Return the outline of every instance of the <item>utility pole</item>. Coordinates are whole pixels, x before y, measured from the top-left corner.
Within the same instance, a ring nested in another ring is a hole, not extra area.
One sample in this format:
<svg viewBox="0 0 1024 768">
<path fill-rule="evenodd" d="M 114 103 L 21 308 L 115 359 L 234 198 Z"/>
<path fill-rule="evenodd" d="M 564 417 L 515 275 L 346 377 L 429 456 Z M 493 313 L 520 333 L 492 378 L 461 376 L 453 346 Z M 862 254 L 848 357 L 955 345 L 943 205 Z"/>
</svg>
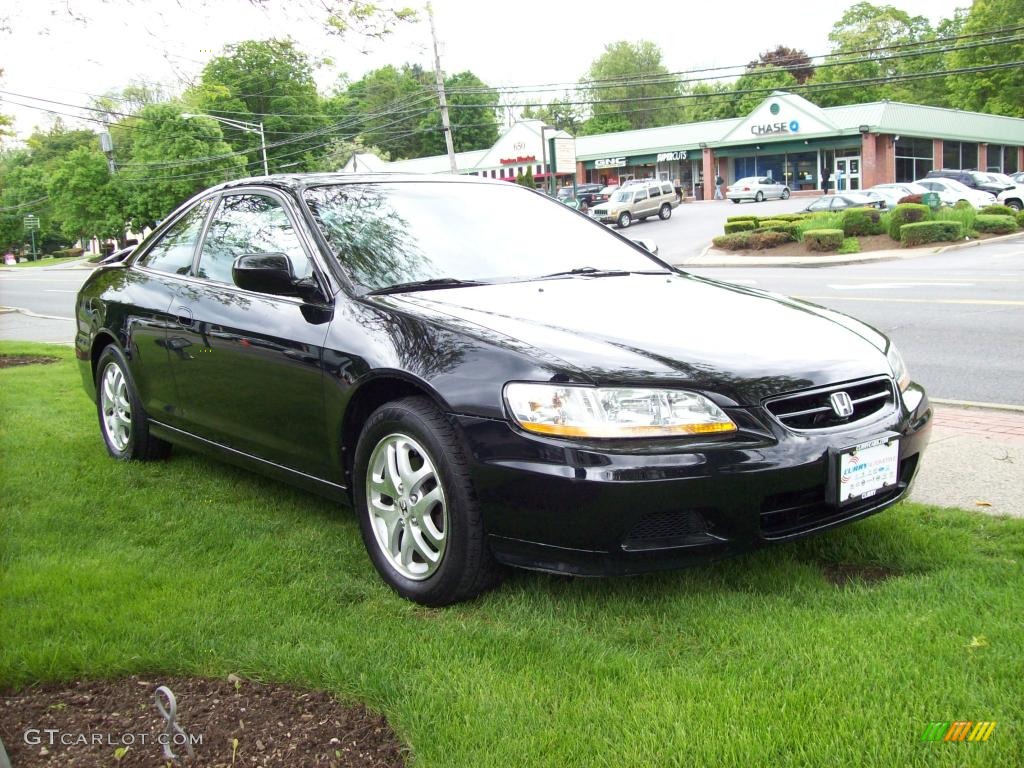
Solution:
<svg viewBox="0 0 1024 768">
<path fill-rule="evenodd" d="M 436 83 L 442 120 L 442 129 L 445 135 L 446 145 L 452 175 L 458 173 L 454 150 L 452 133 L 450 123 L 438 48 L 432 5 L 428 2 L 426 6 L 430 24 L 434 53 Z"/>
</svg>

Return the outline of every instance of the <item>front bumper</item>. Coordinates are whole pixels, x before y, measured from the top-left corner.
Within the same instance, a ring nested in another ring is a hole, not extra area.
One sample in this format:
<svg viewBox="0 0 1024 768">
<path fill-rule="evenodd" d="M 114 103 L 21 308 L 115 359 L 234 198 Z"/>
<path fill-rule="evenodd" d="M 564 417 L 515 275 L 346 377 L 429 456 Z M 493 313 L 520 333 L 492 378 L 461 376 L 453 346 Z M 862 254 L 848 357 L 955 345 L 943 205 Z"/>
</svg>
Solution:
<svg viewBox="0 0 1024 768">
<path fill-rule="evenodd" d="M 456 416 L 471 449 L 475 484 L 482 507 L 492 550 L 499 561 L 520 567 L 581 575 L 610 575 L 664 569 L 716 559 L 771 543 L 800 538 L 880 512 L 907 496 L 929 436 L 932 411 L 924 391 L 912 384 L 900 406 L 887 417 L 853 429 L 813 434 L 791 432 L 774 421 L 760 408 L 733 409 L 730 414 L 741 428 L 737 435 L 688 445 L 601 448 L 527 434 L 502 421 Z M 899 476 L 897 485 L 870 498 L 841 506 L 834 502 L 839 451 L 884 435 L 899 436 Z"/>
</svg>

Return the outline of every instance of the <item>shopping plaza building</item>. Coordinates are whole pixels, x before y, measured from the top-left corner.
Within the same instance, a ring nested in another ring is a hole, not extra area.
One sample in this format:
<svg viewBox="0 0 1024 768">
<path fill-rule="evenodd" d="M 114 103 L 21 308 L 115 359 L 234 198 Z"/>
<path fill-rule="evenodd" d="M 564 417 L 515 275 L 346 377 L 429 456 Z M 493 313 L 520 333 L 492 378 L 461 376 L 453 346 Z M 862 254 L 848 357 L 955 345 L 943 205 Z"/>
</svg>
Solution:
<svg viewBox="0 0 1024 768">
<path fill-rule="evenodd" d="M 1024 168 L 1024 119 L 888 101 L 822 108 L 795 94 L 776 91 L 745 117 L 579 137 L 575 139 L 575 173 L 560 159 L 555 175 L 560 186 L 572 182 L 613 184 L 636 178 L 656 178 L 679 182 L 689 195 L 700 199 L 718 174 L 728 183 L 747 176 L 765 176 L 784 181 L 795 194 L 820 191 L 823 169 L 829 168 L 833 189 L 860 189 L 887 182 L 913 181 L 938 168 L 975 169 L 1011 174 Z M 456 154 L 458 173 L 512 180 L 529 166 L 535 178 L 549 179 L 551 138 L 568 136 L 537 121 L 523 121 L 510 126 L 491 149 Z M 343 171 L 450 173 L 447 155 L 392 162 L 383 161 L 373 155 L 362 154 L 353 158 Z"/>
</svg>

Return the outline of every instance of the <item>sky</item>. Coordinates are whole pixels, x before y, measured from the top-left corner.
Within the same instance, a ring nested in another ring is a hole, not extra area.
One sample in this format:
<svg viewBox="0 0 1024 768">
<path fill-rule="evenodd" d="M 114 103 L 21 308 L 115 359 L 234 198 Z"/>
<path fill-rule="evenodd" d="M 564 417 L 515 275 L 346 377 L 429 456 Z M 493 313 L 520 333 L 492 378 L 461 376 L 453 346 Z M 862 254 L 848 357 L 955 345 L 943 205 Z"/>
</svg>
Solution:
<svg viewBox="0 0 1024 768">
<path fill-rule="evenodd" d="M 433 68 L 429 26 L 423 13 L 421 23 L 405 24 L 383 41 L 327 35 L 318 0 L 41 0 L 0 0 L 0 68 L 0 112 L 15 117 L 15 130 L 21 138 L 54 117 L 14 101 L 77 114 L 88 114 L 61 104 L 31 101 L 32 96 L 79 106 L 88 104 L 90 96 L 122 88 L 133 80 L 165 83 L 172 93 L 198 77 L 205 62 L 230 42 L 290 36 L 310 57 L 327 62 L 317 72 L 318 86 L 326 92 L 342 73 L 354 81 L 369 70 L 388 64 L 416 63 Z M 651 40 L 661 48 L 668 71 L 741 64 L 780 44 L 803 49 L 810 55 L 826 53 L 831 26 L 852 3 L 796 0 L 664 3 L 656 0 L 565 2 L 526 0 L 506 4 L 476 0 L 433 0 L 443 70 L 449 73 L 471 70 L 491 86 L 575 82 L 609 43 L 619 40 Z M 935 22 L 971 0 L 889 0 L 889 4 Z M 419 0 L 395 4 L 422 8 Z"/>
</svg>

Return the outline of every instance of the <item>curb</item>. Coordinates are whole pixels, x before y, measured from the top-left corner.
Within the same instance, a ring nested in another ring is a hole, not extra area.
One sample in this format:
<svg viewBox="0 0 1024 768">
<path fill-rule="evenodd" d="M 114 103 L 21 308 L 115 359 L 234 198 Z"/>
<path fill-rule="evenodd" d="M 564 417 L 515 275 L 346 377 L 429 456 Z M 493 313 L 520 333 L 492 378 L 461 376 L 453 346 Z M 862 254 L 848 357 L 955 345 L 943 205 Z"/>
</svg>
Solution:
<svg viewBox="0 0 1024 768">
<path fill-rule="evenodd" d="M 1005 235 L 959 243 L 933 248 L 923 248 L 905 252 L 899 252 L 895 250 L 877 251 L 878 255 L 865 254 L 862 258 L 822 261 L 823 257 L 734 256 L 733 259 L 743 259 L 743 262 L 729 261 L 702 261 L 713 249 L 713 243 L 706 246 L 700 255 L 674 265 L 678 267 L 712 267 L 716 268 L 749 267 L 819 268 L 911 259 L 940 254 L 960 249 L 976 247 L 986 244 L 1024 238 L 1024 231 Z"/>
<path fill-rule="evenodd" d="M 54 320 L 74 322 L 75 318 L 71 317 L 56 316 L 41 314 L 20 307 L 0 306 L 0 313 L 18 313 L 32 318 Z"/>
<path fill-rule="evenodd" d="M 929 397 L 929 401 L 934 404 L 946 406 L 970 409 L 992 411 L 1003 411 L 1019 413 L 1024 413 L 1024 405 L 982 402 Z"/>
</svg>

